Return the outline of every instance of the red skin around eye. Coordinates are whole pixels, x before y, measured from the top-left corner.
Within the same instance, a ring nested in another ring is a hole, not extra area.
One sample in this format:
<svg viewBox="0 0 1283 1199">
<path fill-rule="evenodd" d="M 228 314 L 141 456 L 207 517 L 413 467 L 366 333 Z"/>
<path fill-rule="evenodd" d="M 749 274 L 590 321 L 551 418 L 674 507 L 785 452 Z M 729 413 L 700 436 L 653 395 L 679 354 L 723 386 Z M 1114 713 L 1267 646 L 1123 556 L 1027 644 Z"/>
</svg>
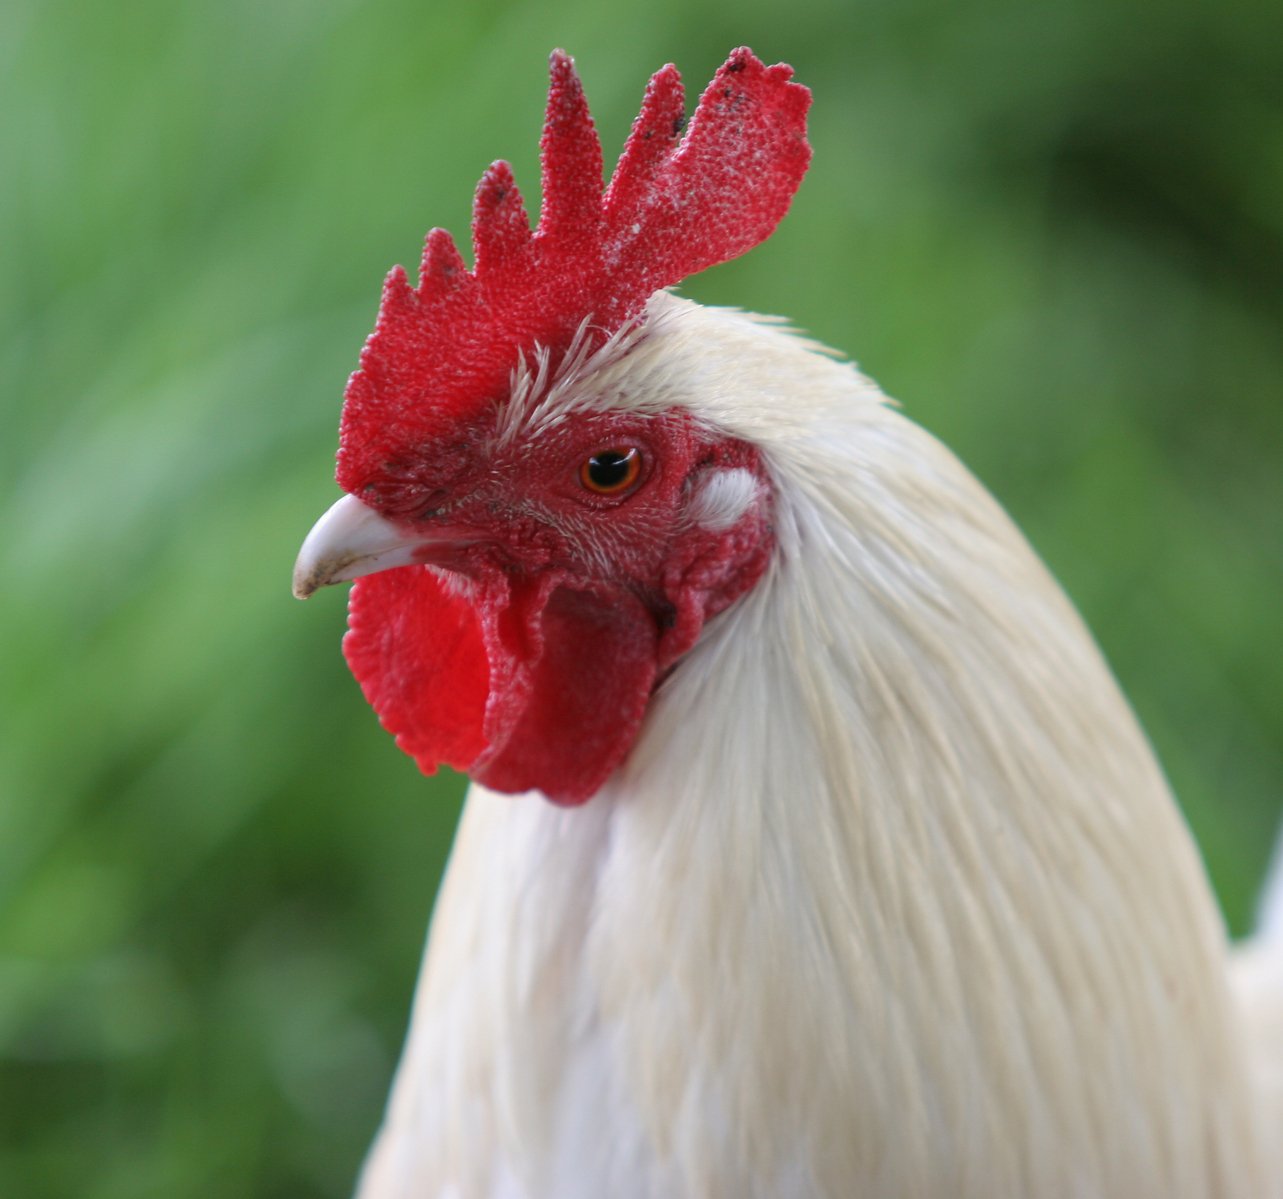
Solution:
<svg viewBox="0 0 1283 1199">
<path fill-rule="evenodd" d="M 359 579 L 353 587 L 344 652 L 370 703 L 399 744 L 427 774 L 445 763 L 500 791 L 513 793 L 537 789 L 559 804 L 580 804 L 596 792 L 634 744 L 654 685 L 695 642 L 705 622 L 752 586 L 765 568 L 772 546 L 766 503 L 757 505 L 729 530 L 710 532 L 659 515 L 645 504 L 671 508 L 680 503 L 687 474 L 654 472 L 640 494 L 591 519 L 622 518 L 627 527 L 617 571 L 592 577 L 570 564 L 542 560 L 538 570 L 521 570 L 518 549 L 479 552 L 466 566 L 468 579 L 447 582 L 430 567 L 404 567 Z M 739 463 L 761 472 L 755 453 L 740 443 L 702 444 L 679 426 L 668 446 L 705 470 Z M 630 526 L 664 528 L 669 534 L 656 547 Z"/>
</svg>

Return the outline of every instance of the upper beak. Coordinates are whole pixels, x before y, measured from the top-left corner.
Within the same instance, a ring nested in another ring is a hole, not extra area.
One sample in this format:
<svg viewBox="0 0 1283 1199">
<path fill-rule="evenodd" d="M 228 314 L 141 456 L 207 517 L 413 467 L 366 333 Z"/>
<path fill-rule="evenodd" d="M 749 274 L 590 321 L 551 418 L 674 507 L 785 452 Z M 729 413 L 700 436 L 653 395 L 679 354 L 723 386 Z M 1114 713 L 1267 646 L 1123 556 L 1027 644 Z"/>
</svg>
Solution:
<svg viewBox="0 0 1283 1199">
<path fill-rule="evenodd" d="M 321 587 L 391 568 L 425 561 L 427 548 L 435 539 L 403 530 L 351 495 L 345 495 L 330 507 L 309 532 L 299 552 L 293 572 L 293 595 L 304 600 Z"/>
</svg>

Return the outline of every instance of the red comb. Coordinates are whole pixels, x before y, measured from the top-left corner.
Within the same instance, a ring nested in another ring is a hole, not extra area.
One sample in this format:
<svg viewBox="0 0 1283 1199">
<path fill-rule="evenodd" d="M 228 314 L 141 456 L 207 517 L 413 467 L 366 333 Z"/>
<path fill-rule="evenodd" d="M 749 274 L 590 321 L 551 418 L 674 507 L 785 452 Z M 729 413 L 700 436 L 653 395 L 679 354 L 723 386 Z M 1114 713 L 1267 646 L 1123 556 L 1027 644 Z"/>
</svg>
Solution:
<svg viewBox="0 0 1283 1199">
<path fill-rule="evenodd" d="M 653 76 L 609 187 L 602 195 L 602 151 L 572 59 L 560 50 L 551 55 L 551 80 L 541 148 L 543 201 L 538 229 L 532 232 L 508 163 L 495 162 L 476 188 L 472 226 L 475 268 L 468 272 L 449 233 L 435 228 L 427 236 L 417 288 L 412 288 L 401 266 L 388 273 L 375 329 L 346 390 L 340 433 L 338 482 L 356 492 L 397 459 L 504 396 L 512 370 L 536 345 L 549 349 L 555 364 L 586 319 L 600 341 L 641 314 L 650 295 L 698 271 L 740 255 L 769 236 L 786 211 L 811 158 L 804 130 L 810 95 L 784 63 L 767 67 L 745 47 L 733 52 L 705 91 L 687 127 L 680 76 L 670 63 Z"/>
</svg>

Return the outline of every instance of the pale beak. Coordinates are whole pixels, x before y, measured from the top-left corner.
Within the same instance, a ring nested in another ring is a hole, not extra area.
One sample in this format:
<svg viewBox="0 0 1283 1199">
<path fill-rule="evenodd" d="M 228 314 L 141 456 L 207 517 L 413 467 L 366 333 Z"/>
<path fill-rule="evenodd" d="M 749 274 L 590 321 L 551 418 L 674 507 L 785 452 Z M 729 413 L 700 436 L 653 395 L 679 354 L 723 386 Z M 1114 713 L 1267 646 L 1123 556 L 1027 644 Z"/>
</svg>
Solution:
<svg viewBox="0 0 1283 1199">
<path fill-rule="evenodd" d="M 309 532 L 299 552 L 293 572 L 293 595 L 304 600 L 321 587 L 391 568 L 424 561 L 435 539 L 401 529 L 353 496 L 345 495 L 330 507 Z"/>
</svg>

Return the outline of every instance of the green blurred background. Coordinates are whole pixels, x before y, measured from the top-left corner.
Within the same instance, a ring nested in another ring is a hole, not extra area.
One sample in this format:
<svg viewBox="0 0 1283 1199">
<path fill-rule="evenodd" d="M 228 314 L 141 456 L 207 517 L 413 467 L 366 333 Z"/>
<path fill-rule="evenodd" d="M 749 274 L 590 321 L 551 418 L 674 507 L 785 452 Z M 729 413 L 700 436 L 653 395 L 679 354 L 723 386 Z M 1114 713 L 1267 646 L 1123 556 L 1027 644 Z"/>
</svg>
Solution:
<svg viewBox="0 0 1283 1199">
<path fill-rule="evenodd" d="M 686 286 L 694 298 L 784 314 L 859 362 L 964 457 L 1010 508 L 1083 608 L 1148 727 L 1198 834 L 1232 928 L 1246 928 L 1283 796 L 1280 605 L 1283 588 L 1283 7 L 1256 0 L 973 4 L 740 0 L 720 7 L 665 0 L 615 8 L 596 0 L 428 3 L 5 0 L 0 12 L 0 667 L 0 1194 L 25 1197 L 344 1196 L 378 1118 L 403 1029 L 425 921 L 457 811 L 459 779 L 424 780 L 378 728 L 339 658 L 342 588 L 299 607 L 287 589 L 297 543 L 336 493 L 331 477 L 338 403 L 392 262 L 416 263 L 422 234 L 435 223 L 465 235 L 472 186 L 491 158 L 509 156 L 534 208 L 546 52 L 561 44 L 577 56 L 610 159 L 622 143 L 649 72 L 671 58 L 697 92 L 734 44 L 789 62 L 814 90 L 814 165 L 786 223 L 767 246 Z"/>
</svg>

